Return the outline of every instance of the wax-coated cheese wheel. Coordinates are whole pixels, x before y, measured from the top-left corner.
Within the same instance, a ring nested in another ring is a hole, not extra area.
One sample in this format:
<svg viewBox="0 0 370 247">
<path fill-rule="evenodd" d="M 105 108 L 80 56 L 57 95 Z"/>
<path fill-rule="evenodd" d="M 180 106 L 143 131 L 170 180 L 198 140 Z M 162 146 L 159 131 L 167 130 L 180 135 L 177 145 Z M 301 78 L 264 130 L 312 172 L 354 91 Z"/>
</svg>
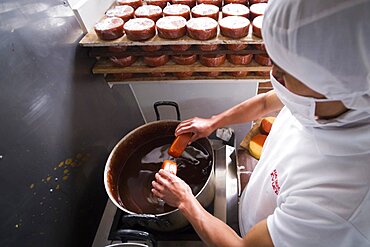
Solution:
<svg viewBox="0 0 370 247">
<path fill-rule="evenodd" d="M 177 77 L 182 79 L 183 78 L 187 78 L 192 76 L 193 74 L 193 72 L 191 71 L 186 71 L 184 72 L 176 72 L 173 74 Z"/>
<path fill-rule="evenodd" d="M 251 138 L 248 148 L 249 151 L 252 156 L 257 159 L 260 159 L 262 153 L 262 149 L 264 144 L 267 137 L 267 136 L 268 135 L 258 134 Z"/>
<path fill-rule="evenodd" d="M 267 0 L 249 0 L 249 5 L 251 5 L 259 3 L 266 3 L 269 1 Z"/>
<path fill-rule="evenodd" d="M 259 16 L 264 15 L 265 10 L 267 6 L 267 3 L 255 3 L 257 4 L 250 5 L 250 18 L 252 21 L 255 17 Z"/>
<path fill-rule="evenodd" d="M 213 51 L 217 50 L 221 48 L 221 44 L 206 44 L 204 45 L 200 45 L 196 46 L 200 49 L 198 50 L 205 51 Z"/>
<path fill-rule="evenodd" d="M 230 75 L 234 77 L 246 77 L 249 73 L 249 71 L 235 71 L 233 72 L 229 72 Z"/>
<path fill-rule="evenodd" d="M 117 4 L 120 5 L 127 5 L 133 7 L 135 9 L 136 9 L 140 6 L 142 6 L 142 0 L 117 0 Z"/>
<path fill-rule="evenodd" d="M 217 6 L 219 8 L 223 7 L 222 6 L 222 0 L 197 0 L 197 3 L 198 5 L 203 4 L 208 4 Z"/>
<path fill-rule="evenodd" d="M 148 18 L 154 21 L 155 22 L 160 18 L 162 17 L 162 10 L 159 6 L 151 5 L 145 5 L 138 7 L 135 11 L 135 16 L 138 18 Z"/>
<path fill-rule="evenodd" d="M 240 51 L 246 49 L 248 46 L 248 44 L 226 44 L 226 48 L 229 50 L 234 51 Z"/>
<path fill-rule="evenodd" d="M 149 45 L 145 46 L 141 46 L 141 49 L 144 51 L 152 52 L 153 51 L 157 51 L 161 49 L 163 47 L 160 45 Z"/>
<path fill-rule="evenodd" d="M 222 16 L 223 18 L 229 16 L 240 16 L 248 18 L 249 16 L 249 8 L 246 6 L 242 4 L 231 4 L 233 3 L 225 5 L 224 5 L 222 9 Z"/>
<path fill-rule="evenodd" d="M 131 65 L 137 60 L 137 56 L 127 55 L 125 56 L 116 56 L 110 57 L 110 59 L 114 64 L 115 65 L 121 67 L 126 67 Z"/>
<path fill-rule="evenodd" d="M 230 38 L 238 39 L 247 36 L 249 31 L 250 22 L 247 18 L 240 16 L 227 16 L 229 17 L 222 18 L 219 22 L 220 27 L 220 31 L 222 35 Z"/>
<path fill-rule="evenodd" d="M 125 5 L 121 5 L 123 6 L 117 6 L 111 9 L 110 9 L 106 12 L 106 16 L 109 17 L 116 17 L 120 18 L 125 22 L 127 22 L 129 19 L 134 18 L 134 10 L 131 6 Z"/>
<path fill-rule="evenodd" d="M 200 55 L 200 56 L 199 60 L 202 65 L 209 67 L 216 67 L 221 65 L 224 64 L 224 63 L 226 59 L 226 54 L 221 54 L 217 55 Z"/>
<path fill-rule="evenodd" d="M 122 52 L 127 50 L 127 46 L 109 46 L 108 49 L 109 52 L 115 52 L 119 53 L 117 52 Z"/>
<path fill-rule="evenodd" d="M 259 64 L 263 66 L 272 66 L 272 61 L 269 57 L 268 55 L 262 54 L 255 54 L 254 56 L 254 60 Z"/>
<path fill-rule="evenodd" d="M 170 0 L 146 0 L 147 4 L 149 5 L 153 5 L 161 7 L 161 9 L 163 9 L 169 4 Z"/>
<path fill-rule="evenodd" d="M 164 65 L 169 61 L 169 56 L 164 54 L 163 55 L 155 56 L 146 56 L 143 58 L 143 62 L 148 66 L 152 67 L 156 67 Z"/>
<path fill-rule="evenodd" d="M 263 43 L 261 44 L 254 44 L 254 47 L 258 50 L 266 51 L 265 44 Z"/>
<path fill-rule="evenodd" d="M 156 32 L 155 26 L 155 22 L 152 20 L 148 18 L 136 18 L 130 20 L 124 24 L 124 29 L 128 39 L 136 41 L 140 41 L 149 39 L 155 36 Z"/>
<path fill-rule="evenodd" d="M 189 65 L 194 64 L 197 60 L 197 56 L 196 54 L 193 54 L 189 55 L 175 55 L 171 57 L 172 61 L 173 61 L 177 64 L 182 65 Z"/>
<path fill-rule="evenodd" d="M 210 4 L 200 4 L 198 5 L 197 5 L 191 9 L 191 13 L 193 18 L 202 17 L 209 17 L 216 20 L 217 22 L 219 15 L 219 9 L 217 6 Z"/>
<path fill-rule="evenodd" d="M 103 20 L 97 23 L 94 27 L 94 29 L 98 37 L 103 40 L 113 40 L 123 36 L 124 32 L 123 30 L 124 22 L 121 18 L 114 17 L 110 17 L 110 18 L 103 19 Z"/>
<path fill-rule="evenodd" d="M 176 39 L 181 37 L 185 35 L 186 33 L 186 22 L 187 22 L 185 18 L 181 16 L 167 16 L 162 18 L 161 18 L 157 21 L 156 26 L 157 26 L 158 36 L 165 39 Z"/>
<path fill-rule="evenodd" d="M 211 77 L 216 77 L 220 75 L 222 73 L 218 71 L 212 71 L 210 72 L 201 72 L 200 74 L 204 76 Z"/>
<path fill-rule="evenodd" d="M 224 5 L 231 4 L 239 4 L 246 5 L 248 4 L 248 0 L 224 0 Z"/>
<path fill-rule="evenodd" d="M 227 57 L 228 61 L 233 64 L 238 65 L 245 65 L 249 64 L 252 60 L 253 56 L 253 54 L 246 54 L 242 55 L 236 54 L 228 54 Z"/>
<path fill-rule="evenodd" d="M 172 4 L 174 5 L 169 5 L 164 8 L 163 11 L 164 16 L 181 16 L 188 20 L 190 19 L 190 7 L 186 5 L 180 4 Z"/>
<path fill-rule="evenodd" d="M 190 19 L 187 23 L 187 26 L 188 34 L 191 38 L 199 40 L 207 40 L 215 38 L 217 34 L 217 30 L 218 24 L 214 19 L 207 17 L 197 17 L 199 18 L 194 18 Z"/>
<path fill-rule="evenodd" d="M 174 4 L 180 4 L 190 6 L 188 7 L 193 8 L 196 4 L 196 0 L 171 0 L 171 3 Z"/>
<path fill-rule="evenodd" d="M 255 18 L 254 19 L 252 22 L 252 30 L 254 35 L 258 37 L 262 38 L 262 27 L 263 17 L 265 16 L 259 16 Z"/>
<path fill-rule="evenodd" d="M 150 75 L 152 77 L 165 77 L 166 75 L 166 73 L 164 72 L 151 72 Z"/>
<path fill-rule="evenodd" d="M 173 51 L 177 52 L 186 51 L 190 49 L 191 47 L 191 45 L 190 44 L 187 44 L 183 45 L 170 45 L 169 48 Z"/>
</svg>

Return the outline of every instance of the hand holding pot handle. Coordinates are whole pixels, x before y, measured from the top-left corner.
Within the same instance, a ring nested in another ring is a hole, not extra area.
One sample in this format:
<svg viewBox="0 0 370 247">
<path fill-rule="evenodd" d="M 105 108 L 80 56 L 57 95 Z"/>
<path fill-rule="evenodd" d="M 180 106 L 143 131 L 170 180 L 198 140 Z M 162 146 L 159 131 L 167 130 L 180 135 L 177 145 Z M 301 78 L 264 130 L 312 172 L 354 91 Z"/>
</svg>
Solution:
<svg viewBox="0 0 370 247">
<path fill-rule="evenodd" d="M 155 196 L 165 201 L 169 205 L 175 207 L 179 207 L 183 203 L 190 199 L 193 195 L 190 187 L 183 180 L 167 171 L 162 169 L 155 175 L 156 181 L 151 182 L 153 187 L 152 192 Z"/>
</svg>

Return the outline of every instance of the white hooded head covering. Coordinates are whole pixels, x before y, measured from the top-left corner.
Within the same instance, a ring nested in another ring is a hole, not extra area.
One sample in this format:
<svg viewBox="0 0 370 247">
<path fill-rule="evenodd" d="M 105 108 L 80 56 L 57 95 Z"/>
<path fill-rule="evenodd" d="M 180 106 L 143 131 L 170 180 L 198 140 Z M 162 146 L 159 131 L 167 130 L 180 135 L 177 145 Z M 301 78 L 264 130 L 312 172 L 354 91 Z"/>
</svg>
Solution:
<svg viewBox="0 0 370 247">
<path fill-rule="evenodd" d="M 264 18 L 262 33 L 267 51 L 273 61 L 280 67 L 312 89 L 324 95 L 329 99 L 340 100 L 344 103 L 346 107 L 357 113 L 353 119 L 348 118 L 349 122 L 363 121 L 370 122 L 370 0 L 270 0 Z"/>
</svg>

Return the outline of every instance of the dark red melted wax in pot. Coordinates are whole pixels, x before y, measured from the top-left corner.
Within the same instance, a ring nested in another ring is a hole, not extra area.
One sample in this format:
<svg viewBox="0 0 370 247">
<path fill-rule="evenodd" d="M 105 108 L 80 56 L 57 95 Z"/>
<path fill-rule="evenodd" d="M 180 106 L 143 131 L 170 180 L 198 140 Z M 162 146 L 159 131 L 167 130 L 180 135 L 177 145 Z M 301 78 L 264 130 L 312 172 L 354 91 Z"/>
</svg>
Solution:
<svg viewBox="0 0 370 247">
<path fill-rule="evenodd" d="M 191 188 L 195 196 L 204 186 L 210 174 L 212 167 L 211 158 L 207 151 L 198 143 L 193 143 L 186 148 L 182 156 L 176 159 L 168 155 L 167 151 L 173 139 L 171 136 L 154 139 L 149 142 L 142 145 L 136 151 L 132 153 L 127 161 L 124 165 L 119 177 L 118 185 L 119 203 L 128 210 L 135 213 L 156 214 L 164 213 L 175 209 L 157 199 L 151 192 L 152 187 L 151 182 L 155 179 L 154 176 L 159 170 L 162 164 L 165 159 L 176 160 L 178 167 L 177 176 L 184 180 Z"/>
</svg>

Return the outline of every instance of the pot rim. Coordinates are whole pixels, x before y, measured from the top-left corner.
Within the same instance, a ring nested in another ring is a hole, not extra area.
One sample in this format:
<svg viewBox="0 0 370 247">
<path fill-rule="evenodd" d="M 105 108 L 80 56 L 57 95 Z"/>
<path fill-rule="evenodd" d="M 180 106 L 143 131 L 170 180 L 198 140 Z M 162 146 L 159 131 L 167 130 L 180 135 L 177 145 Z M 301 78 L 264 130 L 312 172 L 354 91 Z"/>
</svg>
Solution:
<svg viewBox="0 0 370 247">
<path fill-rule="evenodd" d="M 173 122 L 180 123 L 180 121 L 176 120 L 157 120 L 140 126 L 134 129 L 125 135 L 114 147 L 110 153 L 110 154 L 106 162 L 104 172 L 104 186 L 109 198 L 114 204 L 116 206 L 123 211 L 130 214 L 143 215 L 143 213 L 137 213 L 129 210 L 123 207 L 115 200 L 109 187 L 108 181 L 107 176 L 108 178 L 108 173 L 110 169 L 110 162 L 113 156 L 113 155 L 120 145 L 123 142 L 130 136 L 134 133 L 144 128 L 148 128 L 148 126 L 149 126 L 164 122 Z M 208 138 L 204 137 L 210 144 L 211 149 L 212 153 L 212 167 L 211 172 L 208 177 L 201 190 L 195 195 L 195 199 L 196 198 L 204 191 L 206 186 L 210 181 L 214 172 L 214 158 L 213 149 L 210 142 L 209 142 Z M 175 209 L 170 211 L 158 214 L 151 214 L 149 215 L 154 215 L 159 217 L 167 215 L 180 210 L 176 208 Z"/>
</svg>

